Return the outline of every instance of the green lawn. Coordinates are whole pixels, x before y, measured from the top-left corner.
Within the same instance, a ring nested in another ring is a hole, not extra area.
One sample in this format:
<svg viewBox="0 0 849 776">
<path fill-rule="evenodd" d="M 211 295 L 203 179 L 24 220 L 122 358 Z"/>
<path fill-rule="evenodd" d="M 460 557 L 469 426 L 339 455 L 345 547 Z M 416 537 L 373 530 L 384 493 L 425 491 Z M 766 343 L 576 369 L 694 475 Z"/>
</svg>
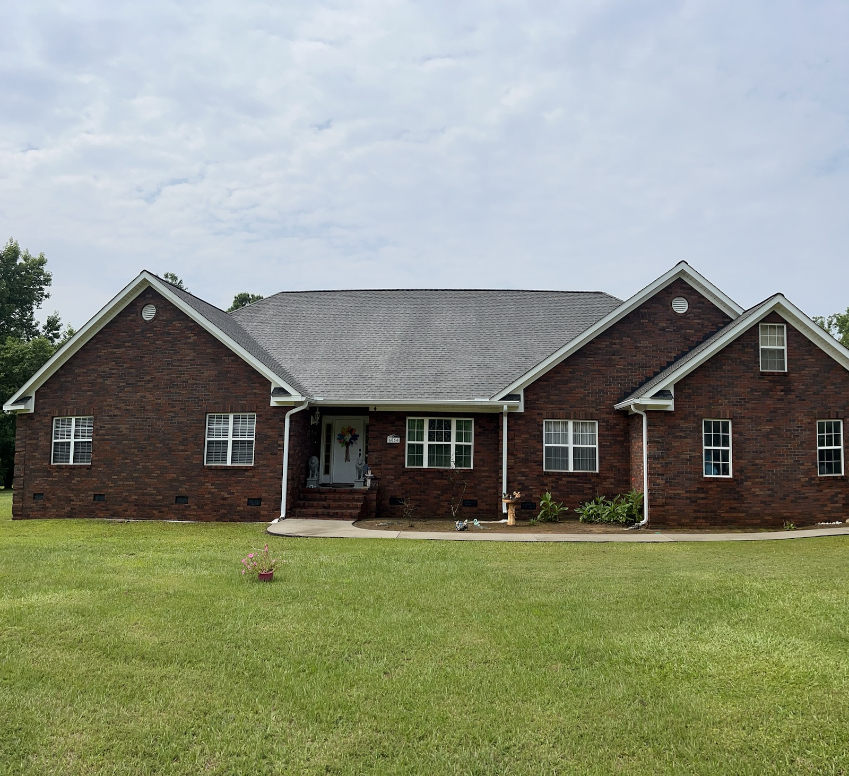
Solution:
<svg viewBox="0 0 849 776">
<path fill-rule="evenodd" d="M 0 539 L 0 773 L 123 774 L 409 773 L 418 774 L 728 773 L 732 774 L 849 773 L 849 581 L 846 577 L 849 538 L 722 544 L 612 545 L 273 539 L 270 544 L 287 562 L 272 585 L 247 582 L 239 573 L 239 558 L 265 541 L 264 526 L 9 520 L 8 494 L 1 494 Z"/>
</svg>

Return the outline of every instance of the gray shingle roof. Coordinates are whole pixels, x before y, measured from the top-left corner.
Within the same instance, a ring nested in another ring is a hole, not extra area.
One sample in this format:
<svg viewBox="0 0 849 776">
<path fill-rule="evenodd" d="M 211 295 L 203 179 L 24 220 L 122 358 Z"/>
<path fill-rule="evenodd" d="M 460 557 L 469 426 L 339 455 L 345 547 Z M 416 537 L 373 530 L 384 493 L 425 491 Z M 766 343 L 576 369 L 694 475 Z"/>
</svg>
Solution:
<svg viewBox="0 0 849 776">
<path fill-rule="evenodd" d="M 230 319 L 234 334 L 246 334 L 260 351 L 285 369 L 293 384 L 307 396 L 341 400 L 467 400 L 490 397 L 619 306 L 622 302 L 606 293 L 588 292 L 465 290 L 364 290 L 340 291 L 282 292 L 229 314 L 216 309 L 201 312 L 217 325 L 221 314 Z"/>
<path fill-rule="evenodd" d="M 747 328 L 751 319 L 766 305 L 775 298 L 776 294 L 745 311 L 737 318 L 677 359 L 669 366 L 645 383 L 619 404 L 623 404 L 641 398 L 653 395 L 656 388 L 664 382 L 671 374 L 698 357 L 712 346 L 716 340 L 725 335 L 731 330 L 741 329 L 741 331 Z"/>
</svg>

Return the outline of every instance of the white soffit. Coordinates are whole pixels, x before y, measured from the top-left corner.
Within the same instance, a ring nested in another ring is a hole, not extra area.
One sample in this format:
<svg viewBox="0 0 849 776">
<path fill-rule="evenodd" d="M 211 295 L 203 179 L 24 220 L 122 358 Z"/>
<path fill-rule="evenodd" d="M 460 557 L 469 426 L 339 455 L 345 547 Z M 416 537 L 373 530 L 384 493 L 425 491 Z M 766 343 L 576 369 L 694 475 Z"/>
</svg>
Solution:
<svg viewBox="0 0 849 776">
<path fill-rule="evenodd" d="M 612 326 L 657 293 L 678 279 L 682 279 L 707 298 L 733 319 L 738 318 L 744 309 L 695 270 L 686 261 L 681 261 L 666 273 L 644 288 L 606 316 L 498 393 L 493 396 L 494 401 L 508 394 L 524 388 L 545 374 L 589 342 Z"/>
</svg>

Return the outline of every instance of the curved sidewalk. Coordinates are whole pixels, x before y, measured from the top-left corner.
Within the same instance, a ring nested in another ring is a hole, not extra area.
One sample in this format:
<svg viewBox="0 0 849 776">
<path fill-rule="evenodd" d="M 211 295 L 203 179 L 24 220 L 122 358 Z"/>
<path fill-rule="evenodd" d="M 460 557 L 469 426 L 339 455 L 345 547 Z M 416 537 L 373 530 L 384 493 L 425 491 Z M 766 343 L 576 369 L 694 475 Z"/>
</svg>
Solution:
<svg viewBox="0 0 849 776">
<path fill-rule="evenodd" d="M 537 542 L 627 542 L 637 543 L 678 542 L 755 541 L 808 538 L 849 535 L 849 527 L 822 528 L 786 531 L 707 533 L 667 532 L 649 530 L 617 534 L 606 533 L 592 534 L 477 533 L 468 532 L 418 532 L 362 529 L 354 526 L 353 521 L 339 520 L 297 519 L 289 518 L 269 524 L 267 530 L 270 535 L 290 537 L 415 539 L 424 540 Z"/>
</svg>

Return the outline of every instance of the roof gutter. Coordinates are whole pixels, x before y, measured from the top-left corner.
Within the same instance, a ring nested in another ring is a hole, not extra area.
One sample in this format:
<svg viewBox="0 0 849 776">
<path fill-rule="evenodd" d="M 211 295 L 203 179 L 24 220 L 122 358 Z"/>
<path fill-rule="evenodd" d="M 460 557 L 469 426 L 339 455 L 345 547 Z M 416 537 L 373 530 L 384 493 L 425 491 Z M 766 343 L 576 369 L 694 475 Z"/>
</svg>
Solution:
<svg viewBox="0 0 849 776">
<path fill-rule="evenodd" d="M 285 519 L 286 515 L 288 480 L 288 474 L 290 427 L 290 419 L 292 415 L 305 409 L 309 406 L 309 401 L 305 401 L 304 403 L 286 412 L 284 422 L 284 447 L 283 460 L 281 514 L 279 519 Z"/>
</svg>

